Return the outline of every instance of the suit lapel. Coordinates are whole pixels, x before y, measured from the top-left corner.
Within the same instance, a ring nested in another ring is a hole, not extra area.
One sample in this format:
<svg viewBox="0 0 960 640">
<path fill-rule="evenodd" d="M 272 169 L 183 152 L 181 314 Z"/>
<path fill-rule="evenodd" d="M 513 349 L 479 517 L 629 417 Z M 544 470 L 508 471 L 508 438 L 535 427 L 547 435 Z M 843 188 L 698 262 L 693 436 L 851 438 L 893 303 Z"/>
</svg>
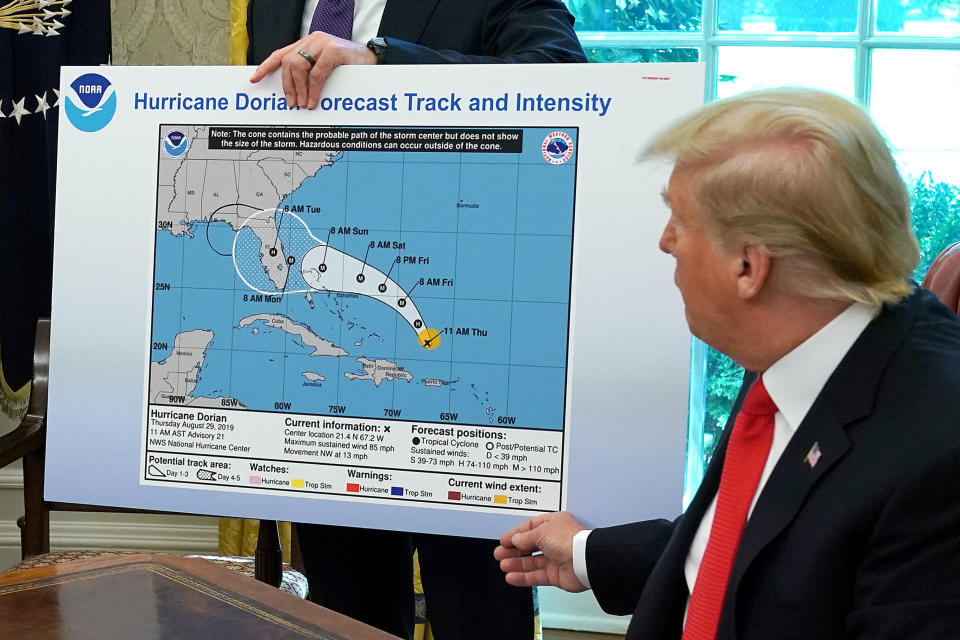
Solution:
<svg viewBox="0 0 960 640">
<path fill-rule="evenodd" d="M 887 364 L 905 336 L 914 318 L 912 303 L 915 295 L 894 306 L 886 306 L 864 331 L 830 377 L 805 418 L 791 439 L 763 489 L 743 535 L 732 571 L 728 593 L 734 593 L 745 572 L 763 548 L 785 529 L 794 518 L 818 480 L 845 456 L 850 447 L 845 427 L 869 415 L 873 408 L 876 390 Z M 820 454 L 808 457 L 815 445 Z M 727 606 L 732 606 L 732 598 L 728 598 Z"/>
<path fill-rule="evenodd" d="M 811 412 L 791 439 L 763 489 L 752 515 L 745 528 L 731 574 L 730 588 L 735 588 L 745 571 L 764 547 L 768 544 L 793 520 L 811 489 L 828 470 L 847 454 L 850 444 L 844 429 L 844 422 L 828 410 Z M 808 455 L 815 444 L 819 450 L 821 456 L 813 467 L 809 466 Z"/>
<path fill-rule="evenodd" d="M 377 35 L 397 38 L 412 43 L 418 42 L 439 0 L 387 0 Z"/>
</svg>

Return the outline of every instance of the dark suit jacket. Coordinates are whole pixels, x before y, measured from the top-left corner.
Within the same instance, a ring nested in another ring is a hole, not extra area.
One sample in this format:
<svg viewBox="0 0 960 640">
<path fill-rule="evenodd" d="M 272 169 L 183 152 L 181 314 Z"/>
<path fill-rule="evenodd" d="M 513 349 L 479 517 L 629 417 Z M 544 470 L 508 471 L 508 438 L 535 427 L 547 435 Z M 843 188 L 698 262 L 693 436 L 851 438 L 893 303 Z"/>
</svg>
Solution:
<svg viewBox="0 0 960 640">
<path fill-rule="evenodd" d="M 388 47 L 385 63 L 394 64 L 586 62 L 585 57 L 573 29 L 574 19 L 559 0 L 387 0 L 378 34 L 386 39 Z M 251 0 L 248 6 L 247 30 L 250 42 L 247 53 L 248 63 L 257 65 L 273 51 L 299 39 L 304 0 Z"/>
<path fill-rule="evenodd" d="M 785 450 L 763 490 L 746 527 L 732 571 L 717 638 L 759 640 L 859 638 L 884 639 L 929 639 L 960 638 L 960 320 L 927 291 L 917 291 L 897 305 L 886 306 L 858 339 L 828 381 Z M 587 540 L 587 565 L 590 582 L 602 607 L 613 614 L 634 613 L 627 640 L 679 638 L 688 593 L 682 570 L 695 531 L 718 486 L 726 443 L 724 437 L 687 512 L 675 522 L 653 521 L 595 530 Z M 823 455 L 813 469 L 804 460 L 814 443 L 818 443 Z"/>
</svg>

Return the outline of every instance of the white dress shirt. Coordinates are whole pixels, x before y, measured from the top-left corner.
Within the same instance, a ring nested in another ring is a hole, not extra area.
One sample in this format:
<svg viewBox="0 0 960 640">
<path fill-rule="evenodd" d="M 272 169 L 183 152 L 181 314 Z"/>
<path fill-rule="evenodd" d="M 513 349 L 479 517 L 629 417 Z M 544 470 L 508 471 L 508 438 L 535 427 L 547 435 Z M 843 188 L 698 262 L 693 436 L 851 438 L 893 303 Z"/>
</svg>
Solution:
<svg viewBox="0 0 960 640">
<path fill-rule="evenodd" d="M 385 6 L 386 0 L 355 0 L 354 7 L 354 19 L 351 40 L 360 43 L 365 43 L 377 35 Z M 308 35 L 312 18 L 316 8 L 321 0 L 308 0 L 305 2 L 301 28 L 301 37 Z"/>
<path fill-rule="evenodd" d="M 809 338 L 769 367 L 762 375 L 765 387 L 777 407 L 772 445 L 748 513 L 748 519 L 774 467 L 828 379 L 865 328 L 879 312 L 880 307 L 854 303 Z M 703 516 L 686 558 L 684 571 L 688 589 L 692 592 L 707 543 L 716 508 L 716 494 Z M 585 555 L 586 541 L 590 531 L 585 529 L 576 535 L 574 541 L 574 570 L 578 579 L 589 588 Z"/>
</svg>

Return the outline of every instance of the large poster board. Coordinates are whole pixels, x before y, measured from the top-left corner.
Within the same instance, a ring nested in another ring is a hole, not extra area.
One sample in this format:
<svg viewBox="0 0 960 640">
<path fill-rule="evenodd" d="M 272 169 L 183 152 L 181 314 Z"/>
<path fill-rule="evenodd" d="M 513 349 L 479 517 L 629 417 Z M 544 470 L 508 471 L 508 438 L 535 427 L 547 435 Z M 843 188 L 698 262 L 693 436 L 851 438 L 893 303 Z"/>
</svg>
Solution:
<svg viewBox="0 0 960 640">
<path fill-rule="evenodd" d="M 68 68 L 63 71 L 53 317 L 47 499 L 494 537 L 525 516 L 567 508 L 592 525 L 678 513 L 682 486 L 689 338 L 671 276 L 672 260 L 656 250 L 666 213 L 658 198 L 668 167 L 636 164 L 635 155 L 652 132 L 702 99 L 700 65 L 663 65 L 341 68 L 331 77 L 317 111 L 285 109 L 277 77 L 251 87 L 246 68 Z"/>
</svg>

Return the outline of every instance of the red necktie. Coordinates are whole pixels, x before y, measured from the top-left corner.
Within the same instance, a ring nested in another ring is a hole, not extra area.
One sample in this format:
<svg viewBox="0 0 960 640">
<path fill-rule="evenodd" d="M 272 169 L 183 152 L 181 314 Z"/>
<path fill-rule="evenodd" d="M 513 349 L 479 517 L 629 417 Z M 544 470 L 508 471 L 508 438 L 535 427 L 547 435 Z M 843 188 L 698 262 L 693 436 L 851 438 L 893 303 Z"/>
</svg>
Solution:
<svg viewBox="0 0 960 640">
<path fill-rule="evenodd" d="M 713 523 L 691 597 L 682 640 L 713 640 L 716 636 L 728 580 L 750 507 L 771 447 L 776 408 L 759 377 L 750 388 L 731 432 L 724 461 Z"/>
</svg>

